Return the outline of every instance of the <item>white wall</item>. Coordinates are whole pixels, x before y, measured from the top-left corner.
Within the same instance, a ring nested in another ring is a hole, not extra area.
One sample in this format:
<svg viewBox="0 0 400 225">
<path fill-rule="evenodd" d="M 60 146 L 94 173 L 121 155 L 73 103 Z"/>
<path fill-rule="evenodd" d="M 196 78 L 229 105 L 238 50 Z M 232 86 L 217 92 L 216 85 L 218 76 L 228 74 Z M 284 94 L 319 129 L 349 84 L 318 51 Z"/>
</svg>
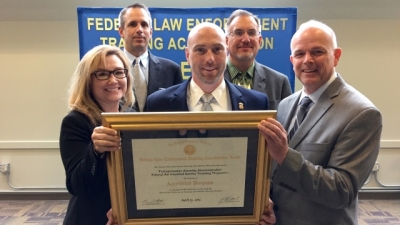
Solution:
<svg viewBox="0 0 400 225">
<path fill-rule="evenodd" d="M 37 22 L 24 21 L 20 22 L 0 22 L 0 36 L 1 88 L 0 103 L 2 107 L 0 111 L 0 163 L 11 163 L 10 181 L 14 186 L 23 187 L 63 187 L 65 175 L 59 154 L 58 145 L 59 130 L 61 121 L 67 112 L 67 90 L 69 80 L 79 60 L 77 21 L 67 21 Z M 383 113 L 384 125 L 381 145 L 382 149 L 378 160 L 380 164 L 379 178 L 386 184 L 400 185 L 400 136 L 400 117 L 397 116 L 400 106 L 398 87 L 400 83 L 400 64 L 397 57 L 400 46 L 400 20 L 329 20 L 324 22 L 331 26 L 336 32 L 339 45 L 343 50 L 343 54 L 337 70 L 345 80 L 370 98 Z M 28 189 L 16 190 L 8 186 L 6 174 L 0 174 L 0 192 L 50 191 L 46 189 Z M 367 186 L 380 187 L 376 182 L 372 182 Z M 302 88 L 297 82 L 296 89 Z"/>
</svg>

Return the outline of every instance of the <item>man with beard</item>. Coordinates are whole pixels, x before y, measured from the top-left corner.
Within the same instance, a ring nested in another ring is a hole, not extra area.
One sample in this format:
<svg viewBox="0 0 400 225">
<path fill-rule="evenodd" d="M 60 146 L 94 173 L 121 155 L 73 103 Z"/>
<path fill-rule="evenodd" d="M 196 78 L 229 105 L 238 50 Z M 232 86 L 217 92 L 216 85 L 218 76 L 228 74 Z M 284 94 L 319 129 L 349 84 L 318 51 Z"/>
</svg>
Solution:
<svg viewBox="0 0 400 225">
<path fill-rule="evenodd" d="M 148 45 L 149 41 L 152 36 L 152 20 L 151 15 L 147 7 L 141 3 L 136 3 L 125 8 L 120 12 L 119 17 L 120 22 L 119 31 L 120 36 L 124 39 L 124 51 L 133 64 L 140 60 L 141 79 L 137 79 L 134 74 L 134 82 L 133 87 L 135 92 L 135 96 L 137 101 L 136 106 L 137 111 L 144 111 L 147 96 L 159 90 L 181 83 L 183 82 L 181 71 L 179 65 L 172 61 L 167 59 L 155 56 L 148 50 Z"/>
<path fill-rule="evenodd" d="M 149 96 L 147 100 L 147 111 L 156 112 L 179 111 L 219 111 L 242 110 L 268 110 L 268 97 L 263 93 L 241 87 L 226 81 L 223 75 L 226 66 L 227 50 L 225 36 L 223 30 L 215 24 L 206 22 L 196 25 L 190 32 L 187 39 L 187 46 L 185 50 L 186 58 L 192 70 L 192 77 L 186 81 L 182 83 L 154 93 Z M 276 222 L 273 210 L 273 203 L 269 201 L 270 203 L 264 213 L 262 220 L 268 224 L 272 224 Z M 107 215 L 109 219 L 107 225 L 115 225 L 111 209 Z M 207 102 L 204 102 L 203 95 L 210 97 Z M 208 104 L 208 110 L 203 107 Z"/>
<path fill-rule="evenodd" d="M 262 41 L 260 21 L 258 17 L 247 11 L 239 9 L 233 12 L 227 20 L 225 34 L 226 32 L 226 40 L 228 47 L 229 55 L 225 77 L 227 80 L 244 87 L 262 92 L 268 95 L 270 109 L 276 109 L 280 101 L 292 93 L 287 76 L 255 61 L 255 58 L 259 50 Z"/>
</svg>

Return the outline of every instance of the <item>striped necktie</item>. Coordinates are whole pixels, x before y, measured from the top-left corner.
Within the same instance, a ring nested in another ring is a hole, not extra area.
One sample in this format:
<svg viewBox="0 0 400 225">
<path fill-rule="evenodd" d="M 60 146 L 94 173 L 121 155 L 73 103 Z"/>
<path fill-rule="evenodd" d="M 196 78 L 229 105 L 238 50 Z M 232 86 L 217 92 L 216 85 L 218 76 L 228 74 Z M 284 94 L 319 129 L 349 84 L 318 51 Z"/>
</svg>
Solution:
<svg viewBox="0 0 400 225">
<path fill-rule="evenodd" d="M 202 111 L 213 111 L 213 109 L 210 104 L 211 103 L 215 103 L 216 101 L 216 100 L 212 94 L 204 94 L 200 99 L 199 101 L 203 104 L 201 110 Z"/>
<path fill-rule="evenodd" d="M 292 128 L 289 133 L 288 138 L 289 136 L 288 140 L 291 140 L 297 130 L 306 116 L 310 107 L 312 106 L 313 101 L 307 96 L 301 100 L 298 112 Z"/>
</svg>

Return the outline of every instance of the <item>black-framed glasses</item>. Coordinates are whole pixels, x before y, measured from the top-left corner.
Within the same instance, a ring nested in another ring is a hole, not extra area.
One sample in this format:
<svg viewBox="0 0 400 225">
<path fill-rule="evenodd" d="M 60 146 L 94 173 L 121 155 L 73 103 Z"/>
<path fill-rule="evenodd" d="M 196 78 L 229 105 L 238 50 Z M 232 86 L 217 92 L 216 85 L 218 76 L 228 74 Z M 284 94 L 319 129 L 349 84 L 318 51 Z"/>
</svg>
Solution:
<svg viewBox="0 0 400 225">
<path fill-rule="evenodd" d="M 120 79 L 126 78 L 128 70 L 126 69 L 117 69 L 113 71 L 105 70 L 99 70 L 92 73 L 98 80 L 108 80 L 110 78 L 111 74 L 113 74 L 115 78 Z"/>
<path fill-rule="evenodd" d="M 239 38 L 243 37 L 243 36 L 246 32 L 248 36 L 252 38 L 256 37 L 261 34 L 260 33 L 260 32 L 254 29 L 247 30 L 247 31 L 241 29 L 237 29 L 232 31 L 227 35 L 233 36 L 231 37 Z"/>
</svg>

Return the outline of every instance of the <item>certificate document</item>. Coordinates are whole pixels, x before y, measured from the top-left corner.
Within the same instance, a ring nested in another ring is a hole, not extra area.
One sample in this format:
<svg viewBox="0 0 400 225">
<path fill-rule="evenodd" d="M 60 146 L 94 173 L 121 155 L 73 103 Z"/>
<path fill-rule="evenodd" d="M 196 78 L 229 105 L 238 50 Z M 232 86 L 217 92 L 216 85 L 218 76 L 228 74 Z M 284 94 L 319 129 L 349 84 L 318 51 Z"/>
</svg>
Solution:
<svg viewBox="0 0 400 225">
<path fill-rule="evenodd" d="M 246 162 L 248 141 L 248 137 L 222 137 L 220 138 L 200 138 L 138 139 L 132 139 L 132 147 L 137 206 L 137 210 L 158 209 L 193 208 L 236 207 L 244 207 L 244 201 L 245 184 L 246 172 Z"/>
</svg>

